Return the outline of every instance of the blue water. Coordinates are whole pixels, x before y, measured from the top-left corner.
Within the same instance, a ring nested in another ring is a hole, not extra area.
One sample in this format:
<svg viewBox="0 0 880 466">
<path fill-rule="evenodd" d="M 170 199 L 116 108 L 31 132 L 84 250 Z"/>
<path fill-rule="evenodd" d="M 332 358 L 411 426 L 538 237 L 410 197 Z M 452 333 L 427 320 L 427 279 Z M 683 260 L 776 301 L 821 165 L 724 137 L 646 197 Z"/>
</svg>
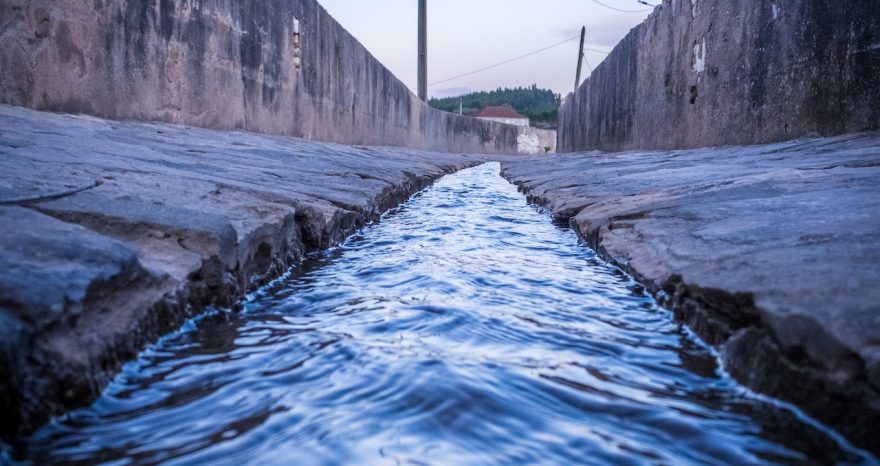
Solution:
<svg viewBox="0 0 880 466">
<path fill-rule="evenodd" d="M 818 463 L 870 461 L 830 431 L 787 406 L 750 393 L 721 372 L 715 355 L 663 310 L 629 277 L 599 260 L 570 230 L 557 226 L 498 175 L 498 164 L 488 164 L 446 177 L 336 249 L 306 262 L 285 278 L 253 295 L 240 313 L 215 310 L 158 342 L 129 364 L 93 405 L 56 420 L 37 432 L 16 454 L 38 462 L 213 464 L 439 464 L 545 463 L 554 464 L 687 464 Z"/>
</svg>

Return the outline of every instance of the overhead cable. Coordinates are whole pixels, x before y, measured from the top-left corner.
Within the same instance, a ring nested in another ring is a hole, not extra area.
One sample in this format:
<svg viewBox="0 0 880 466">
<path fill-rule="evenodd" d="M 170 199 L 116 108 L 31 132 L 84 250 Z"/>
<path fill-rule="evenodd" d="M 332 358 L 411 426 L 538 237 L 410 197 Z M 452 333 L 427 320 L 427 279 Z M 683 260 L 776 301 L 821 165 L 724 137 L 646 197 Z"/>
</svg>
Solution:
<svg viewBox="0 0 880 466">
<path fill-rule="evenodd" d="M 580 38 L 579 34 L 575 36 L 558 43 L 536 50 L 532 52 L 491 65 L 466 73 L 452 77 L 430 83 L 429 86 L 433 86 L 465 77 L 485 71 L 525 58 L 545 51 L 559 46 Z M 583 50 L 588 50 L 594 52 L 606 54 L 610 52 L 594 49 L 585 49 Z"/>
<path fill-rule="evenodd" d="M 640 13 L 649 11 L 653 10 L 653 8 L 634 10 L 621 9 L 604 3 L 597 0 L 590 0 L 597 4 L 612 10 L 620 12 L 633 13 Z"/>
</svg>

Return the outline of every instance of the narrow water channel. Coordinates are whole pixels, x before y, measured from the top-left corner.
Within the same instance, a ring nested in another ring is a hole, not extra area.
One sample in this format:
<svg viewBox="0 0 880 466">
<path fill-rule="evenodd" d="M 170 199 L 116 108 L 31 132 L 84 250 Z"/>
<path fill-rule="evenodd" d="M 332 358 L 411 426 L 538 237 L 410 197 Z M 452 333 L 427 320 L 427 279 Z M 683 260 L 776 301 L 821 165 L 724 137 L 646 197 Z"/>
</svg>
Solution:
<svg viewBox="0 0 880 466">
<path fill-rule="evenodd" d="M 290 276 L 255 294 L 240 313 L 216 311 L 193 321 L 146 350 L 123 371 L 95 403 L 43 427 L 16 454 L 37 461 L 196 464 L 482 464 L 507 463 L 598 464 L 720 464 L 865 462 L 835 434 L 788 407 L 752 394 L 721 373 L 715 356 L 625 275 L 600 261 L 570 230 L 559 227 L 499 176 L 499 164 L 492 163 L 447 176 L 341 246 L 298 267 Z"/>
</svg>

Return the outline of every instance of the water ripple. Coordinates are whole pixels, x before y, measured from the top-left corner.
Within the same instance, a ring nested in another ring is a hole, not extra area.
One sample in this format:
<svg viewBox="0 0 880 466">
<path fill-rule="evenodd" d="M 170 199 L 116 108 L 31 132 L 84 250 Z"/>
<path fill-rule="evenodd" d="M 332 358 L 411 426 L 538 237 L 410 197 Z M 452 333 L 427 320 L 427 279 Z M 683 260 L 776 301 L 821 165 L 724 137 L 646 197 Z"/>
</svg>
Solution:
<svg viewBox="0 0 880 466">
<path fill-rule="evenodd" d="M 498 176 L 498 164 L 489 164 L 448 176 L 334 250 L 301 265 L 289 278 L 254 294 L 242 313 L 215 312 L 193 321 L 145 351 L 121 373 L 93 405 L 53 421 L 17 448 L 16 455 L 36 462 L 214 464 L 487 464 L 510 463 L 589 464 L 646 464 L 867 463 L 875 461 L 845 444 L 838 436 L 789 407 L 749 393 L 720 371 L 714 354 L 679 325 L 623 273 L 599 261 L 569 230 L 559 228 Z"/>
</svg>

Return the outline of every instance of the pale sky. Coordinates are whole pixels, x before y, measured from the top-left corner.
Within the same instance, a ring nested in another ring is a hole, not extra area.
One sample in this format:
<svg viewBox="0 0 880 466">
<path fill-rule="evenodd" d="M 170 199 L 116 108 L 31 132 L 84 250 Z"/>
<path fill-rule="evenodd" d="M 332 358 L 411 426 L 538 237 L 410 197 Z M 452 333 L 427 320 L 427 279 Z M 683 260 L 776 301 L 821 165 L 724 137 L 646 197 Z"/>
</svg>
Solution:
<svg viewBox="0 0 880 466">
<path fill-rule="evenodd" d="M 650 15 L 650 8 L 633 0 L 598 0 L 605 4 L 627 10 L 643 10 L 638 13 L 619 12 L 602 6 L 590 0 L 428 0 L 429 84 L 516 57 L 579 35 L 581 26 L 587 26 L 586 47 L 609 51 L 633 27 Z M 416 89 L 417 71 L 417 0 L 318 0 L 332 16 L 411 89 Z M 549 88 L 564 95 L 573 90 L 575 77 L 578 41 L 574 40 L 550 50 L 480 73 L 452 81 L 429 86 L 429 94 L 440 97 L 465 93 L 471 90 L 490 90 L 500 87 L 528 86 L 535 83 L 540 87 Z M 588 51 L 585 56 L 588 63 L 594 67 L 605 58 L 604 54 Z M 650 0 L 650 4 L 659 4 L 661 0 Z M 585 64 L 584 78 L 590 73 Z"/>
</svg>

